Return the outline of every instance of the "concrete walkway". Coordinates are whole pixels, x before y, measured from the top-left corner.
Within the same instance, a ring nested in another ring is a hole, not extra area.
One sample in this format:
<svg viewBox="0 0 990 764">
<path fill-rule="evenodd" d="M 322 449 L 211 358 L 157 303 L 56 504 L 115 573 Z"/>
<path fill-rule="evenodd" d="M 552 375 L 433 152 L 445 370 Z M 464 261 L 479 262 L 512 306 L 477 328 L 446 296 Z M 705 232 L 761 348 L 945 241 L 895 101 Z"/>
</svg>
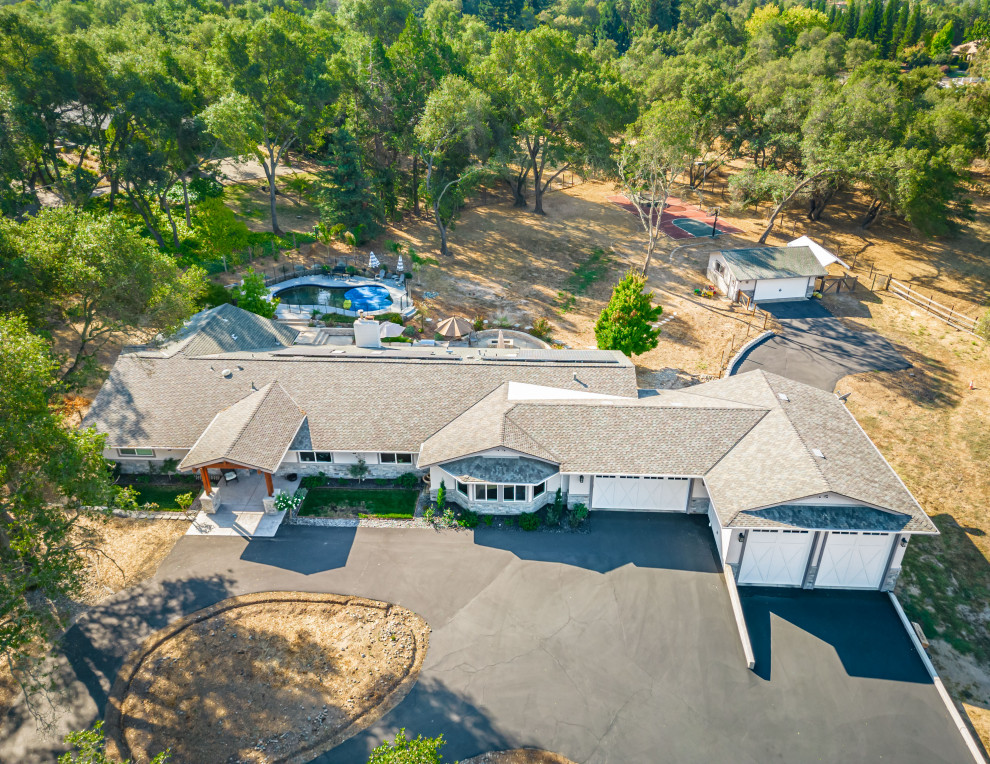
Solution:
<svg viewBox="0 0 990 764">
<path fill-rule="evenodd" d="M 432 627 L 430 648 L 419 681 L 410 694 L 380 722 L 318 760 L 322 764 L 364 764 L 371 748 L 403 726 L 413 734 L 446 736 L 445 760 L 454 761 L 492 750 L 530 746 L 556 751 L 582 764 L 652 764 L 891 761 L 901 764 L 970 761 L 965 747 L 915 653 L 888 623 L 889 600 L 883 595 L 856 595 L 855 612 L 837 624 L 757 603 L 751 627 L 759 639 L 757 672 L 747 670 L 705 517 L 640 513 L 592 513 L 589 533 L 557 533 L 479 528 L 475 532 L 408 529 L 282 527 L 275 541 L 182 537 L 151 584 L 126 592 L 82 617 L 67 635 L 65 675 L 75 693 L 73 709 L 60 721 L 63 729 L 85 728 L 105 706 L 107 691 L 125 656 L 152 632 L 176 618 L 234 594 L 268 590 L 324 591 L 359 595 L 398 603 L 422 615 Z M 40 738 L 18 708 L 0 731 L 0 761 L 53 762 L 57 746 Z"/>
<path fill-rule="evenodd" d="M 764 303 L 759 306 L 774 315 L 783 327 L 783 333 L 773 337 L 750 350 L 734 373 L 739 374 L 756 369 L 762 369 L 832 392 L 839 379 L 850 374 L 910 368 L 909 364 L 890 342 L 879 334 L 852 330 L 835 317 L 817 300 L 802 300 L 777 303 Z"/>
</svg>

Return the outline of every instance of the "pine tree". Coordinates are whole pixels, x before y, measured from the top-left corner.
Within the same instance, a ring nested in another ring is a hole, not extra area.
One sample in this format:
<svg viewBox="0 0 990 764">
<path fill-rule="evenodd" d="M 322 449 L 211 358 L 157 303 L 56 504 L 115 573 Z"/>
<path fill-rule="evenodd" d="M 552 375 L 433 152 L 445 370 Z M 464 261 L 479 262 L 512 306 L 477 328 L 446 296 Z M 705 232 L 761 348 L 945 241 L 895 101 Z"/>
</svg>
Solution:
<svg viewBox="0 0 990 764">
<path fill-rule="evenodd" d="M 599 349 L 619 350 L 628 356 L 639 355 L 657 347 L 660 331 L 651 325 L 662 315 L 662 307 L 652 305 L 653 291 L 644 292 L 647 278 L 630 270 L 615 287 L 608 304 L 601 314 L 595 326 L 595 335 Z"/>
<path fill-rule="evenodd" d="M 861 14 L 855 35 L 856 39 L 861 39 L 873 41 L 876 31 L 877 26 L 878 4 L 878 0 L 871 0 Z"/>
<path fill-rule="evenodd" d="M 837 23 L 838 25 L 837 16 L 837 6 L 833 4 L 829 7 L 828 16 L 828 26 L 829 30 L 833 32 L 837 31 Z"/>
<path fill-rule="evenodd" d="M 344 229 L 353 233 L 359 244 L 367 236 L 373 236 L 380 230 L 381 212 L 378 201 L 362 168 L 360 150 L 356 141 L 344 127 L 338 127 L 329 139 L 326 165 L 327 169 L 320 173 L 315 183 L 321 223 L 329 228 L 342 225 Z"/>
<path fill-rule="evenodd" d="M 888 58 L 892 47 L 893 35 L 895 22 L 899 8 L 899 0 L 888 0 L 884 10 L 880 27 L 877 37 L 877 41 L 879 49 L 879 55 L 881 59 Z"/>
<path fill-rule="evenodd" d="M 617 49 L 620 55 L 627 51 L 631 42 L 629 33 L 616 7 L 614 0 L 606 0 L 598 5 L 599 21 L 596 31 L 596 39 L 601 40 L 608 39 L 616 43 Z"/>
<path fill-rule="evenodd" d="M 855 35 L 856 30 L 858 26 L 858 22 L 859 8 L 854 0 L 850 0 L 847 10 L 843 16 L 844 24 L 842 32 L 846 39 L 852 39 Z"/>
<path fill-rule="evenodd" d="M 892 35 L 892 53 L 899 52 L 904 35 L 905 30 L 907 26 L 910 10 L 908 2 L 904 2 L 899 9 L 897 20 Z"/>
<path fill-rule="evenodd" d="M 920 38 L 923 28 L 921 13 L 920 3 L 917 2 L 913 4 L 900 47 L 905 49 L 916 44 Z"/>
</svg>

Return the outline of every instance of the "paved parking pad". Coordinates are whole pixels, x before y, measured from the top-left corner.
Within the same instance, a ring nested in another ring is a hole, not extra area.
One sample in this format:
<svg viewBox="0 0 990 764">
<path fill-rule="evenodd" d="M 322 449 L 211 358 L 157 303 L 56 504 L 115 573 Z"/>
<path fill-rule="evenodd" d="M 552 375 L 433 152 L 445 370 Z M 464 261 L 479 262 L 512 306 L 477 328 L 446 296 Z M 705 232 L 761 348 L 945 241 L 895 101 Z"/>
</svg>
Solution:
<svg viewBox="0 0 990 764">
<path fill-rule="evenodd" d="M 327 591 L 395 602 L 422 615 L 432 627 L 430 648 L 419 681 L 407 697 L 381 721 L 317 760 L 321 764 L 364 764 L 371 749 L 402 726 L 414 734 L 446 736 L 445 758 L 452 762 L 489 750 L 533 746 L 556 751 L 582 764 L 731 761 L 736 764 L 858 761 L 967 762 L 967 751 L 933 688 L 874 597 L 827 599 L 821 613 L 812 599 L 778 600 L 744 588 L 746 608 L 764 662 L 769 643 L 769 676 L 747 670 L 705 517 L 670 514 L 592 513 L 589 533 L 403 529 L 283 527 L 274 541 L 183 537 L 147 589 L 122 595 L 81 618 L 67 636 L 71 666 L 88 696 L 72 726 L 89 725 L 123 659 L 148 633 L 174 618 L 234 594 L 265 590 Z M 0 742 L 2 761 L 49 761 L 42 742 Z M 844 630 L 829 628 L 835 618 L 846 618 Z"/>
<path fill-rule="evenodd" d="M 832 392 L 838 380 L 847 375 L 872 371 L 885 371 L 909 368 L 910 364 L 885 337 L 873 332 L 852 330 L 836 318 L 817 300 L 800 300 L 775 303 L 761 303 L 760 307 L 774 315 L 783 327 L 783 332 L 758 345 L 747 353 L 735 373 L 739 374 L 756 369 L 762 369 Z"/>
</svg>

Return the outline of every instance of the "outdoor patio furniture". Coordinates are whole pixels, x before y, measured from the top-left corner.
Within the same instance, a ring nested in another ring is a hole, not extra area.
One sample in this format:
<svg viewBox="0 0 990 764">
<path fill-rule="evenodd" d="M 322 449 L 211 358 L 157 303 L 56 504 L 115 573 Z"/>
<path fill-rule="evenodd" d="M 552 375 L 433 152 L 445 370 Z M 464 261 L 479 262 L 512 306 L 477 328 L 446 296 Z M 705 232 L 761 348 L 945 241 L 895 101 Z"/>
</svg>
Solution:
<svg viewBox="0 0 990 764">
<path fill-rule="evenodd" d="M 403 273 L 398 276 L 397 286 L 401 288 L 404 287 L 406 279 L 406 275 L 407 274 Z"/>
<path fill-rule="evenodd" d="M 228 471 L 224 472 L 223 476 L 226 482 L 229 483 L 238 479 L 236 471 Z"/>
<path fill-rule="evenodd" d="M 375 277 L 376 282 L 377 281 L 381 281 L 384 277 L 386 273 L 385 269 L 381 269 Z"/>
</svg>

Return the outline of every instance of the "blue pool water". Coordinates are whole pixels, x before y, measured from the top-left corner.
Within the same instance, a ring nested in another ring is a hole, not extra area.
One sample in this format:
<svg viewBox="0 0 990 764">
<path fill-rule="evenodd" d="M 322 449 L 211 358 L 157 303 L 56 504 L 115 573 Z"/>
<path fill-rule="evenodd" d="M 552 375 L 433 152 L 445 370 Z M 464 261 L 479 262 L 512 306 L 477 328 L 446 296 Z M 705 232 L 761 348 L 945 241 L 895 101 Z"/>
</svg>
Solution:
<svg viewBox="0 0 990 764">
<path fill-rule="evenodd" d="M 285 305 L 323 306 L 356 311 L 358 310 L 373 311 L 385 309 L 392 305 L 393 301 L 387 288 L 380 285 L 369 284 L 353 287 L 332 287 L 316 285 L 304 285 L 290 287 L 274 293 Z"/>
</svg>

